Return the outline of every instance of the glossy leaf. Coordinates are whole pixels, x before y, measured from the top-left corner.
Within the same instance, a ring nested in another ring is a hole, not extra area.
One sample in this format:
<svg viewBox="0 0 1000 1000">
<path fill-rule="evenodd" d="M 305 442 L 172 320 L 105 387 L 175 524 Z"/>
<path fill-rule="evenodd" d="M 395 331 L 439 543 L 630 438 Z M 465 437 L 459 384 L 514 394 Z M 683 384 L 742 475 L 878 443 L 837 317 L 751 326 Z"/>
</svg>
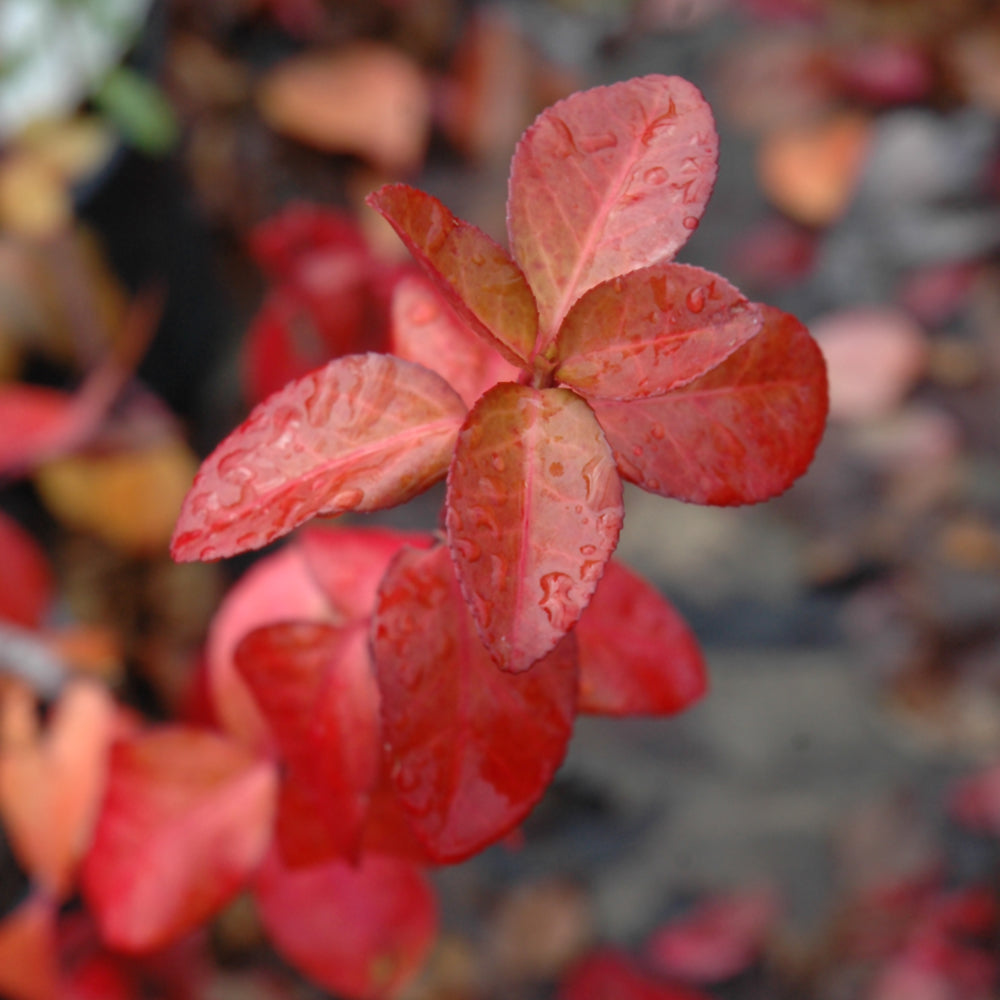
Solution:
<svg viewBox="0 0 1000 1000">
<path fill-rule="evenodd" d="M 575 643 L 569 637 L 529 671 L 514 676 L 498 670 L 481 642 L 458 586 L 446 546 L 426 552 L 404 551 L 394 562 L 381 588 L 371 636 L 382 698 L 383 735 L 393 783 L 415 831 L 436 861 L 459 861 L 499 839 L 524 818 L 543 793 L 564 756 L 575 714 L 577 680 Z"/>
<path fill-rule="evenodd" d="M 592 400 L 593 408 L 610 441 L 622 476 L 653 493 L 698 503 L 728 505 L 758 502 L 781 493 L 808 468 L 821 437 L 827 413 L 827 393 L 825 369 L 821 353 L 803 325 L 792 316 L 764 306 L 764 327 L 761 333 L 708 374 L 675 391 L 651 399 L 622 402 Z"/>
<path fill-rule="evenodd" d="M 80 862 L 90 842 L 104 788 L 109 747 L 116 733 L 115 708 L 104 688 L 81 680 L 68 686 L 57 703 L 44 736 L 38 730 L 35 699 L 25 689 L 10 687 L 5 693 L 0 721 L 0 813 L 7 836 L 23 868 L 56 900 L 68 896 Z"/>
<path fill-rule="evenodd" d="M 40 893 L 34 893 L 0 919 L 0 994 L 11 1000 L 59 1000 L 55 926 L 57 913 L 52 901 Z"/>
<path fill-rule="evenodd" d="M 625 954 L 609 948 L 604 948 L 593 952 L 580 961 L 570 972 L 560 986 L 557 996 L 559 1000 L 654 1000 L 712 1000 L 706 994 L 689 988 L 662 982 L 642 971 L 634 961 Z"/>
<path fill-rule="evenodd" d="M 409 276 L 400 280 L 395 290 L 392 307 L 392 352 L 398 356 L 420 364 L 441 375 L 458 393 L 470 408 L 480 396 L 499 381 L 517 381 L 521 371 L 505 359 L 456 315 L 426 281 Z"/>
<path fill-rule="evenodd" d="M 763 321 L 759 310 L 723 278 L 699 268 L 667 263 L 639 270 L 601 284 L 584 295 L 571 309 L 559 333 L 556 348 L 560 360 L 553 374 L 556 380 L 588 397 L 630 399 L 657 396 L 690 382 L 714 368 L 759 332 Z"/>
<path fill-rule="evenodd" d="M 325 623 L 291 622 L 261 627 L 242 639 L 234 654 L 237 668 L 252 690 L 276 740 L 278 752 L 292 790 L 283 793 L 278 822 L 279 842 L 287 864 L 315 858 L 315 836 L 311 850 L 301 850 L 293 817 L 298 817 L 310 804 L 316 819 L 327 829 L 327 857 L 342 855 L 350 861 L 356 856 L 371 794 L 378 777 L 381 754 L 379 731 L 379 695 L 367 643 L 367 630 L 359 626 L 340 629 Z"/>
<path fill-rule="evenodd" d="M 538 322 L 535 301 L 522 272 L 503 248 L 475 226 L 455 217 L 441 202 L 426 193 L 403 184 L 384 186 L 368 196 L 367 202 L 386 218 L 458 315 L 490 343 L 512 364 L 525 366 L 533 354 Z"/>
<path fill-rule="evenodd" d="M 83 867 L 82 885 L 85 897 L 100 926 L 102 938 L 110 947 L 125 951 L 150 951 L 166 945 L 212 916 L 236 894 L 259 862 L 270 838 L 276 785 L 275 769 L 231 740 L 206 731 L 175 726 L 157 730 L 117 744 L 112 750 L 108 787 L 93 843 Z"/>
<path fill-rule="evenodd" d="M 578 712 L 609 715 L 672 714 L 685 709 L 704 694 L 707 687 L 706 666 L 694 634 L 673 606 L 650 584 L 617 561 L 610 560 L 590 603 L 576 626 L 580 673 Z"/>
<path fill-rule="evenodd" d="M 263 749 L 273 745 L 273 737 L 250 689 L 237 670 L 234 655 L 238 643 L 255 628 L 284 621 L 313 621 L 343 624 L 345 619 L 333 608 L 314 577 L 302 548 L 297 544 L 291 544 L 263 558 L 242 576 L 225 596 L 212 621 L 207 641 L 208 686 L 214 711 L 222 728 L 251 747 Z"/>
<path fill-rule="evenodd" d="M 384 355 L 369 354 L 344 357 L 289 385 L 254 409 L 247 420 L 223 441 L 201 467 L 179 517 L 171 550 L 176 560 L 213 559 L 261 547 L 318 514 L 335 514 L 350 510 L 369 511 L 401 503 L 433 484 L 445 471 L 465 409 L 458 395 L 437 375 L 411 363 Z"/>
<path fill-rule="evenodd" d="M 33 537 L 12 518 L 0 511 L 0 550 L 3 554 L 0 564 L 0 620 L 31 628 L 40 624 L 52 600 L 53 590 L 52 573 L 45 554 Z"/>
<path fill-rule="evenodd" d="M 476 404 L 462 428 L 447 484 L 447 534 L 461 585 L 485 643 L 498 665 L 509 671 L 524 670 L 549 651 L 576 622 L 587 603 L 617 542 L 623 515 L 621 486 L 605 437 L 586 402 L 566 389 L 537 389 L 510 383 L 496 386 Z"/>
<path fill-rule="evenodd" d="M 550 344 L 573 303 L 589 289 L 617 275 L 672 258 L 697 226 L 713 187 L 717 166 L 717 138 L 710 108 L 696 88 L 682 78 L 652 75 L 580 92 L 546 109 L 525 133 L 514 154 L 509 184 L 508 227 L 511 250 L 526 276 L 538 303 L 541 349 Z"/>
<path fill-rule="evenodd" d="M 293 966 L 325 988 L 349 1000 L 379 1000 L 397 995 L 420 969 L 435 938 L 437 926 L 436 905 L 431 887 L 420 868 L 406 861 L 373 854 L 366 855 L 356 867 L 339 861 L 307 869 L 291 870 L 283 866 L 275 851 L 270 853 L 253 886 L 261 917 L 273 945 Z"/>
</svg>

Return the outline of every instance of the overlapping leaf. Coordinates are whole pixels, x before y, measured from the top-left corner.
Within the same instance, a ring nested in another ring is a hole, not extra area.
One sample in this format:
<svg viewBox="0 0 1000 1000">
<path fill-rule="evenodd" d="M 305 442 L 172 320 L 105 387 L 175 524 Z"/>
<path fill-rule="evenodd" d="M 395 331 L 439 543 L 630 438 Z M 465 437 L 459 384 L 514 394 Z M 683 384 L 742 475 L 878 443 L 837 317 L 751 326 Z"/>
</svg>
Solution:
<svg viewBox="0 0 1000 1000">
<path fill-rule="evenodd" d="M 633 399 L 660 395 L 685 384 L 710 371 L 758 333 L 762 324 L 761 314 L 736 289 L 719 276 L 699 268 L 667 263 L 638 270 L 598 285 L 578 300 L 567 316 L 556 343 L 558 363 L 554 372 L 555 379 L 587 396 Z"/>
<path fill-rule="evenodd" d="M 437 927 L 436 906 L 432 890 L 422 870 L 408 861 L 371 854 L 365 856 L 357 866 L 338 861 L 310 868 L 291 870 L 285 867 L 275 852 L 269 854 L 254 885 L 259 910 L 270 939 L 281 954 L 320 985 L 349 1000 L 381 1000 L 398 994 L 419 970 L 433 942 Z"/>
<path fill-rule="evenodd" d="M 676 610 L 652 585 L 613 559 L 607 565 L 591 601 L 578 622 L 575 632 L 578 641 L 580 678 L 578 712 L 613 715 L 672 714 L 681 711 L 703 695 L 707 684 L 706 666 L 694 634 Z"/>
<path fill-rule="evenodd" d="M 539 389 L 508 383 L 493 387 L 476 405 L 463 426 L 448 479 L 447 526 L 449 543 L 462 588 L 483 640 L 496 662 L 507 671 L 522 671 L 550 651 L 576 622 L 587 603 L 616 544 L 623 517 L 621 485 L 605 437 L 586 402 L 566 389 Z"/>
<path fill-rule="evenodd" d="M 706 375 L 674 391 L 650 399 L 627 401 L 590 400 L 612 447 L 622 476 L 651 492 L 697 503 L 727 505 L 757 502 L 781 493 L 808 468 L 823 431 L 827 409 L 826 375 L 822 355 L 803 325 L 790 315 L 763 305 L 764 326 L 760 333 Z"/>
<path fill-rule="evenodd" d="M 499 672 L 481 641 L 461 595 L 446 547 L 424 552 L 405 550 L 394 562 L 381 589 L 372 635 L 382 702 L 383 733 L 395 788 L 412 826 L 436 861 L 457 861 L 499 839 L 518 823 L 539 799 L 561 761 L 570 737 L 575 710 L 577 682 L 574 641 L 570 636 L 529 671 L 516 675 Z"/>
<path fill-rule="evenodd" d="M 460 317 L 489 342 L 512 364 L 524 366 L 531 358 L 535 344 L 538 319 L 535 301 L 522 272 L 503 248 L 475 226 L 455 217 L 441 202 L 426 193 L 402 184 L 388 185 L 369 195 L 367 202 L 387 219 Z"/>
<path fill-rule="evenodd" d="M 261 547 L 317 514 L 335 514 L 350 510 L 369 511 L 401 503 L 425 489 L 444 474 L 466 406 L 441 377 L 421 367 L 390 356 L 370 354 L 343 357 L 289 385 L 263 403 L 204 461 L 179 517 L 171 550 L 176 560 L 213 559 Z"/>
<path fill-rule="evenodd" d="M 710 108 L 696 88 L 681 78 L 652 75 L 578 93 L 543 111 L 518 144 L 511 167 L 508 206 L 508 228 L 511 251 L 529 281 L 538 305 L 541 351 L 550 344 L 573 303 L 589 289 L 606 280 L 656 262 L 671 259 L 695 229 L 713 188 L 717 166 L 717 139 Z"/>
<path fill-rule="evenodd" d="M 100 926 L 102 938 L 113 948 L 128 951 L 150 951 L 165 945 L 206 920 L 234 896 L 262 858 L 271 834 L 276 778 L 273 767 L 233 741 L 210 732 L 173 725 L 116 744 L 111 753 L 108 787 L 93 843 L 83 866 L 82 883 L 85 897 Z"/>
<path fill-rule="evenodd" d="M 274 735 L 285 768 L 277 822 L 278 841 L 285 863 L 294 865 L 341 856 L 350 861 L 356 857 L 372 791 L 378 777 L 381 755 L 379 732 L 379 694 L 368 650 L 366 630 L 360 626 L 337 628 L 326 623 L 292 622 L 261 627 L 243 638 L 235 652 L 236 666 L 254 693 Z M 299 837 L 299 821 L 305 817 L 311 836 Z"/>
</svg>

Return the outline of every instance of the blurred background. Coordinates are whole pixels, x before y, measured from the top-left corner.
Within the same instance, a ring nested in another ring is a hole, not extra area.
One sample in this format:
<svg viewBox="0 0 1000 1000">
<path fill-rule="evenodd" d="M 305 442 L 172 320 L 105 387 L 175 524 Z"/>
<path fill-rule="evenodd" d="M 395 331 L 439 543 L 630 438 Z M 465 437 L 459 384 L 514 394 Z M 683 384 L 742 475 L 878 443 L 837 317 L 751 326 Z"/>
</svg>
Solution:
<svg viewBox="0 0 1000 1000">
<path fill-rule="evenodd" d="M 513 842 L 436 876 L 445 914 L 442 939 L 410 1000 L 553 996 L 572 962 L 596 946 L 614 947 L 644 970 L 723 999 L 985 1000 L 1000 996 L 1000 5 L 987 0 L 6 0 L 0 7 L 0 553 L 0 670 L 50 697 L 68 670 L 99 677 L 125 702 L 158 719 L 196 715 L 198 655 L 214 608 L 249 558 L 212 566 L 171 564 L 166 543 L 197 463 L 264 395 L 337 354 L 379 347 L 387 332 L 391 287 L 406 263 L 402 245 L 362 199 L 387 180 L 412 182 L 503 242 L 507 170 L 516 139 L 541 109 L 576 90 L 653 72 L 685 76 L 706 93 L 721 133 L 720 177 L 705 215 L 679 259 L 720 272 L 750 296 L 799 315 L 825 350 L 831 382 L 831 423 L 810 472 L 780 499 L 752 509 L 697 508 L 630 491 L 620 555 L 676 602 L 706 648 L 713 688 L 702 704 L 674 720 L 582 720 L 555 786 Z M 201 996 L 258 998 L 323 995 L 269 956 L 251 911 L 235 905 L 216 923 Z M 27 884 L 11 851 L 0 852 L 0 909 L 13 911 Z M 434 528 L 441 496 L 434 492 L 382 521 Z M 19 557 L 24 533 L 44 549 L 47 566 Z"/>
</svg>

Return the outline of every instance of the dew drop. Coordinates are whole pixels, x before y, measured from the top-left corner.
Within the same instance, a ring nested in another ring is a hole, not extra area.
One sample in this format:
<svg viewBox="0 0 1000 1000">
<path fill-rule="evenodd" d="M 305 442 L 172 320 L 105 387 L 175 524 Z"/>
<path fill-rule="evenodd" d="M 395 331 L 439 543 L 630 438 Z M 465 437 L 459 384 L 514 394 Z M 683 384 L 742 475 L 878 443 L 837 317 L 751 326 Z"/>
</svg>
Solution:
<svg viewBox="0 0 1000 1000">
<path fill-rule="evenodd" d="M 650 168 L 644 172 L 643 179 L 646 183 L 652 186 L 658 186 L 664 184 L 668 178 L 668 174 L 665 168 L 658 166 Z"/>
<path fill-rule="evenodd" d="M 582 582 L 589 583 L 594 583 L 600 579 L 604 564 L 602 560 L 588 560 L 583 563 L 580 569 L 580 578 Z"/>
<path fill-rule="evenodd" d="M 560 462 L 552 462 L 549 467 L 549 473 L 554 477 L 562 476 L 564 472 L 564 465 Z"/>
<path fill-rule="evenodd" d="M 539 582 L 542 590 L 542 597 L 539 602 L 551 625 L 559 631 L 567 631 L 578 617 L 579 610 L 571 595 L 573 581 L 566 573 L 552 572 L 542 576 Z"/>
<path fill-rule="evenodd" d="M 551 153 L 557 158 L 564 159 L 576 152 L 576 144 L 572 132 L 567 124 L 560 118 L 551 115 L 550 121 L 553 127 Z"/>
<path fill-rule="evenodd" d="M 659 274 L 650 278 L 649 286 L 653 294 L 654 302 L 661 313 L 670 311 L 671 305 L 669 293 L 669 284 L 666 275 Z"/>
<path fill-rule="evenodd" d="M 356 509 L 360 505 L 364 499 L 364 493 L 361 489 L 353 488 L 349 488 L 335 495 L 332 499 L 331 504 L 331 508 L 339 511 L 344 511 Z"/>
<path fill-rule="evenodd" d="M 471 254 L 470 259 L 473 265 L 479 267 L 483 266 L 486 262 L 486 257 L 481 253 L 478 252 Z"/>
<path fill-rule="evenodd" d="M 482 554 L 480 546 L 474 540 L 466 538 L 454 538 L 454 544 L 455 548 L 460 556 L 468 562 L 473 563 L 479 560 Z"/>
<path fill-rule="evenodd" d="M 415 325 L 421 326 L 429 324 L 437 318 L 439 314 L 439 310 L 436 304 L 426 300 L 414 304 L 408 312 L 408 318 Z"/>
<path fill-rule="evenodd" d="M 578 141 L 579 148 L 585 152 L 591 154 L 609 149 L 616 148 L 618 144 L 617 136 L 613 132 L 608 132 L 589 136 L 581 137 Z"/>
<path fill-rule="evenodd" d="M 688 291 L 686 298 L 686 304 L 689 310 L 693 313 L 700 313 L 704 308 L 706 300 L 706 289 L 700 285 Z"/>
<path fill-rule="evenodd" d="M 591 544 L 588 544 L 581 546 L 579 550 L 582 555 L 586 556 L 590 556 L 594 555 L 597 551 L 597 547 Z"/>
<path fill-rule="evenodd" d="M 655 440 L 663 440 L 665 437 L 665 429 L 660 423 L 654 423 L 650 428 L 650 437 Z"/>
<path fill-rule="evenodd" d="M 420 775 L 418 770 L 405 762 L 398 759 L 394 762 L 392 770 L 393 779 L 397 787 L 402 794 L 407 795 L 411 793 L 417 788 L 420 783 Z"/>
<path fill-rule="evenodd" d="M 690 231 L 693 231 L 697 229 L 699 225 L 699 219 L 694 216 L 687 216 L 682 219 L 682 224 L 684 228 Z"/>
</svg>

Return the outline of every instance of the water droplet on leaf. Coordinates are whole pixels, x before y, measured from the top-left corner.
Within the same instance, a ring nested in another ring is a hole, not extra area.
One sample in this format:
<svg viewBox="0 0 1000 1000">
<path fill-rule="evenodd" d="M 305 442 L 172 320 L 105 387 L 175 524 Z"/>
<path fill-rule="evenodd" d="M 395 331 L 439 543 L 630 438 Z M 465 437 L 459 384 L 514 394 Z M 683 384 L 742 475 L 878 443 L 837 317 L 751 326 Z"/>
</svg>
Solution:
<svg viewBox="0 0 1000 1000">
<path fill-rule="evenodd" d="M 668 174 L 665 168 L 658 166 L 647 169 L 643 175 L 644 180 L 648 185 L 656 186 L 664 184 L 668 178 Z"/>
<path fill-rule="evenodd" d="M 567 574 L 560 572 L 551 572 L 541 577 L 540 582 L 542 597 L 539 604 L 545 612 L 551 625 L 559 631 L 568 631 L 578 616 L 579 610 L 571 595 L 573 581 Z"/>
<path fill-rule="evenodd" d="M 699 225 L 699 219 L 694 216 L 686 216 L 682 221 L 683 227 L 689 231 L 693 231 L 697 229 Z"/>
<path fill-rule="evenodd" d="M 706 300 L 706 288 L 699 286 L 692 289 L 687 293 L 686 300 L 686 304 L 689 310 L 694 313 L 700 313 L 704 308 Z"/>
</svg>

